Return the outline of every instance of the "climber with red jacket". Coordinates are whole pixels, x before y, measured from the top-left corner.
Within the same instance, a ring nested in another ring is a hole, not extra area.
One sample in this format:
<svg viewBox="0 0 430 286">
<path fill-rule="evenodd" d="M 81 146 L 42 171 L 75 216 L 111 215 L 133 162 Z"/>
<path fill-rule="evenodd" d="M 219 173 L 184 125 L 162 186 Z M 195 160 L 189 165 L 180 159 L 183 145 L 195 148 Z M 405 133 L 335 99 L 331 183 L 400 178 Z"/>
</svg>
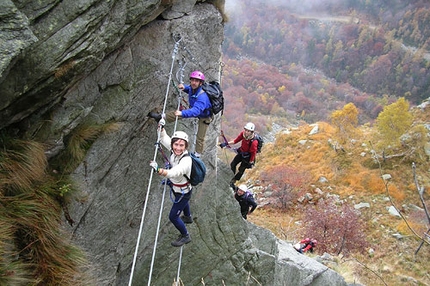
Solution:
<svg viewBox="0 0 430 286">
<path fill-rule="evenodd" d="M 234 140 L 222 143 L 219 146 L 223 148 L 232 144 L 235 144 L 241 141 L 241 147 L 237 149 L 237 155 L 235 156 L 230 164 L 231 169 L 233 172 L 235 174 L 230 183 L 234 184 L 236 181 L 240 180 L 246 169 L 251 168 L 254 166 L 256 154 L 258 149 L 258 140 L 253 140 L 255 135 L 254 133 L 255 129 L 255 125 L 249 121 L 244 127 L 244 130 Z M 236 174 L 237 165 L 240 164 L 239 168 Z"/>
<path fill-rule="evenodd" d="M 303 253 L 309 251 L 312 253 L 313 253 L 313 249 L 317 244 L 317 240 L 315 239 L 306 238 L 302 240 L 296 245 L 294 247 L 298 252 Z"/>
</svg>

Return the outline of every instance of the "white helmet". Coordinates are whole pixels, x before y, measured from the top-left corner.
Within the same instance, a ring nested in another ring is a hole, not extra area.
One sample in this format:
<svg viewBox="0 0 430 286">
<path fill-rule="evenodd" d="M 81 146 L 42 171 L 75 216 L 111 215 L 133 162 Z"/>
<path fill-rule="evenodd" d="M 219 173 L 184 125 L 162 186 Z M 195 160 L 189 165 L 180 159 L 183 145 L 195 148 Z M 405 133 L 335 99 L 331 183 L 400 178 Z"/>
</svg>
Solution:
<svg viewBox="0 0 430 286">
<path fill-rule="evenodd" d="M 238 186 L 238 190 L 239 189 L 245 192 L 249 190 L 248 189 L 246 185 L 244 184 L 242 184 Z"/>
<path fill-rule="evenodd" d="M 185 132 L 181 131 L 176 131 L 171 138 L 172 139 L 176 138 L 181 139 L 187 142 L 188 144 L 188 136 Z"/>
<path fill-rule="evenodd" d="M 249 130 L 253 132 L 255 129 L 255 125 L 253 123 L 249 122 L 244 126 L 244 130 L 245 129 Z"/>
</svg>

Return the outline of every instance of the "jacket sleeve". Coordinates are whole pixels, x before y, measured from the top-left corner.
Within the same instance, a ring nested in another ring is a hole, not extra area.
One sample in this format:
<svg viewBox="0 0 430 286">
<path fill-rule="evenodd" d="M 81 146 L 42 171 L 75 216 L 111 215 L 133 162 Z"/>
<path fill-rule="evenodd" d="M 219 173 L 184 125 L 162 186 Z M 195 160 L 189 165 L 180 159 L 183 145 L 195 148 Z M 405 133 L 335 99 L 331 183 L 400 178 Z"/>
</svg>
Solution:
<svg viewBox="0 0 430 286">
<path fill-rule="evenodd" d="M 240 202 L 240 198 L 235 192 L 234 198 L 239 202 Z"/>
<path fill-rule="evenodd" d="M 171 149 L 171 138 L 167 134 L 165 129 L 164 128 L 161 130 L 160 137 L 160 141 L 162 145 L 170 151 Z"/>
<path fill-rule="evenodd" d="M 244 139 L 243 135 L 243 131 L 236 137 L 238 138 L 234 139 L 234 144 L 238 143 L 238 142 L 243 140 Z"/>
<path fill-rule="evenodd" d="M 188 95 L 191 88 L 190 85 L 188 85 L 184 84 L 184 87 L 183 92 L 187 93 Z"/>
<path fill-rule="evenodd" d="M 313 245 L 309 244 L 303 249 L 303 252 L 306 252 L 312 248 L 312 246 Z"/>
<path fill-rule="evenodd" d="M 207 94 L 204 92 L 199 92 L 198 96 L 197 97 L 194 102 L 191 98 L 190 101 L 191 108 L 182 111 L 182 117 L 184 118 L 197 117 L 210 117 L 210 111 L 208 111 L 212 106 L 209 99 Z"/>
<path fill-rule="evenodd" d="M 253 140 L 249 149 L 250 157 L 250 162 L 254 162 L 255 160 L 256 155 L 258 147 L 258 140 L 256 139 L 254 140 Z"/>
<path fill-rule="evenodd" d="M 250 208 L 249 213 L 251 213 L 256 209 L 257 205 L 257 204 L 252 196 L 249 196 L 248 199 L 248 203 L 251 207 L 251 210 Z"/>
</svg>

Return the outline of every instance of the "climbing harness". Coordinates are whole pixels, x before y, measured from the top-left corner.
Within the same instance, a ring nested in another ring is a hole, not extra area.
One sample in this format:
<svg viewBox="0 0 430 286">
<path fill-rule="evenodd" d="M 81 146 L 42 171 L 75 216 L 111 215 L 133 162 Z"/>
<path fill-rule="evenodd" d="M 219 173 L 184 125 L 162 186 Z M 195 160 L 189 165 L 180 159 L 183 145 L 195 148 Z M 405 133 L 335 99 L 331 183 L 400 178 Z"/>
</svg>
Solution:
<svg viewBox="0 0 430 286">
<path fill-rule="evenodd" d="M 176 199 L 173 191 L 170 192 L 170 198 L 173 204 L 174 203 L 179 203 L 183 198 L 185 194 L 183 190 L 182 189 L 181 187 L 181 195 L 179 199 L 177 201 Z"/>
</svg>

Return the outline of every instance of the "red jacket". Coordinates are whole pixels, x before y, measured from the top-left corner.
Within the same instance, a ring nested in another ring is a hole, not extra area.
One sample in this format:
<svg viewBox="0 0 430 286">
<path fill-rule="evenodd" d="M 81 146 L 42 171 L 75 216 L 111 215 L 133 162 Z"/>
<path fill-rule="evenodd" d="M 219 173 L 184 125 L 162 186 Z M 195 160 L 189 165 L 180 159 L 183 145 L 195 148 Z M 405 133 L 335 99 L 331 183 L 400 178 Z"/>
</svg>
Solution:
<svg viewBox="0 0 430 286">
<path fill-rule="evenodd" d="M 304 240 L 300 241 L 301 244 L 305 244 L 305 247 L 303 248 L 302 249 L 303 252 L 306 252 L 311 249 L 315 246 L 313 241 L 308 239 L 302 239 Z"/>
<path fill-rule="evenodd" d="M 253 140 L 255 138 L 249 139 L 251 140 L 246 140 L 243 135 L 244 131 L 242 131 L 234 141 L 234 144 L 239 143 L 237 142 L 242 141 L 241 143 L 241 147 L 239 148 L 239 152 L 245 153 L 249 153 L 250 155 L 250 162 L 254 162 L 255 160 L 256 155 L 258 147 L 258 140 Z M 252 144 L 251 143 L 252 140 Z"/>
</svg>

